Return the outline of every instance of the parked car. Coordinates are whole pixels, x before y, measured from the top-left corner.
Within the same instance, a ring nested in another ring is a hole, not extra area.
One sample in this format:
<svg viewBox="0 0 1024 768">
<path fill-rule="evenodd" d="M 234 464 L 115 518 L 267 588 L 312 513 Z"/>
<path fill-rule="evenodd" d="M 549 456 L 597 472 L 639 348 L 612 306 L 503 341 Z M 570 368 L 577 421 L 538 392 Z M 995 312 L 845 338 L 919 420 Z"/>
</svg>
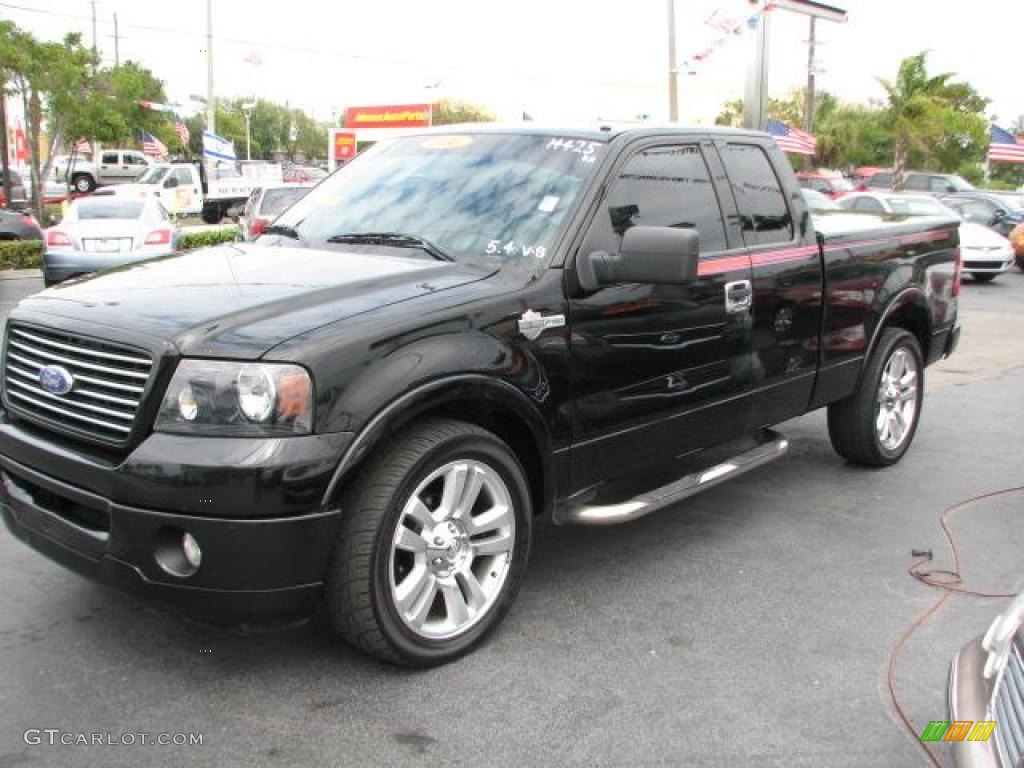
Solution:
<svg viewBox="0 0 1024 768">
<path fill-rule="evenodd" d="M 971 725 L 949 737 L 949 733 L 933 733 L 931 740 L 943 739 L 952 745 L 954 762 L 958 768 L 1019 768 L 1024 762 L 1024 642 L 1024 592 L 1015 598 L 1004 611 L 997 616 L 985 633 L 966 644 L 953 658 L 950 669 L 948 691 L 949 721 L 943 721 L 939 725 L 951 727 L 963 722 Z"/>
<path fill-rule="evenodd" d="M 283 181 L 290 183 L 305 183 L 309 184 L 318 182 L 327 176 L 327 172 L 319 168 L 311 166 L 303 166 L 293 165 L 291 166 L 286 166 L 283 171 Z"/>
<path fill-rule="evenodd" d="M 923 370 L 957 346 L 959 275 L 956 218 L 809 217 L 787 159 L 769 135 L 719 127 L 548 130 L 529 125 L 452 126 L 379 141 L 280 215 L 258 244 L 235 243 L 117 269 L 26 298 L 9 314 L 0 431 L 0 511 L 14 536 L 81 573 L 218 619 L 306 613 L 322 602 L 337 631 L 355 646 L 390 661 L 423 667 L 447 662 L 479 645 L 507 613 L 524 578 L 536 515 L 560 524 L 609 525 L 634 520 L 784 456 L 789 443 L 770 427 L 826 405 L 832 445 L 849 461 L 876 467 L 895 464 L 908 452 L 923 409 Z M 121 393 L 97 415 L 87 376 Z"/>
<path fill-rule="evenodd" d="M 244 240 L 251 241 L 256 240 L 276 217 L 307 194 L 312 185 L 283 184 L 274 186 L 258 187 L 253 190 L 239 215 L 239 228 Z"/>
<path fill-rule="evenodd" d="M 151 164 L 150 159 L 140 151 L 127 149 L 107 149 L 100 151 L 97 163 L 77 156 L 73 165 L 69 163 L 55 167 L 55 180 L 67 183 L 69 172 L 71 184 L 74 190 L 80 193 L 91 192 L 99 186 L 132 183 L 144 174 Z"/>
<path fill-rule="evenodd" d="M 1007 237 L 1015 227 L 1024 222 L 1024 207 L 1015 203 L 1012 197 L 984 191 L 974 191 L 945 196 L 941 198 L 944 203 L 958 212 L 962 218 L 989 228 Z"/>
<path fill-rule="evenodd" d="M 162 205 L 154 199 L 91 196 L 73 201 L 60 224 L 45 230 L 44 283 L 50 286 L 72 277 L 134 262 L 172 254 L 178 250 L 179 231 Z"/>
<path fill-rule="evenodd" d="M 960 225 L 960 245 L 964 269 L 978 282 L 989 282 L 1014 265 L 1014 250 L 1009 240 L 984 226 L 964 219 Z M 841 208 L 855 212 L 880 213 L 920 216 L 962 217 L 958 211 L 929 196 L 893 193 L 854 193 L 837 202 Z"/>
<path fill-rule="evenodd" d="M 3 185 L 0 183 L 0 208 L 10 207 L 14 208 L 27 206 L 29 201 L 29 197 L 27 189 L 20 174 L 12 169 L 8 169 L 7 178 L 11 186 L 11 200 L 9 204 L 6 198 Z"/>
<path fill-rule="evenodd" d="M 813 212 L 833 211 L 842 210 L 832 198 L 820 192 L 810 188 L 804 187 L 801 192 L 807 207 Z"/>
<path fill-rule="evenodd" d="M 42 240 L 42 231 L 39 224 L 31 214 L 26 212 L 0 209 L 0 241 L 7 240 Z"/>
<path fill-rule="evenodd" d="M 917 171 L 906 171 L 904 175 L 904 184 L 902 192 L 909 193 L 922 193 L 932 195 L 939 195 L 973 190 L 974 188 L 968 181 L 955 174 L 947 174 Z M 894 181 L 894 174 L 890 169 L 873 173 L 862 185 L 868 190 L 892 190 Z"/>
<path fill-rule="evenodd" d="M 853 186 L 840 172 L 823 170 L 809 171 L 797 173 L 797 178 L 801 187 L 806 189 L 810 189 L 825 195 L 832 199 L 837 199 L 854 190 Z"/>
</svg>

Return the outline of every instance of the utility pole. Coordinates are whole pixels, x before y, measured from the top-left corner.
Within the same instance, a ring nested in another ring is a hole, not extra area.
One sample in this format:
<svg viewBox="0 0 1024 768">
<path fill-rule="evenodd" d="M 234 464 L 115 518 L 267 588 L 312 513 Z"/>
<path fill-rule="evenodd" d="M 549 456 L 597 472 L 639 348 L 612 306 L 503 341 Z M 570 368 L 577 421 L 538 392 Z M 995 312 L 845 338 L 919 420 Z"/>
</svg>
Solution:
<svg viewBox="0 0 1024 768">
<path fill-rule="evenodd" d="M 206 130 L 212 133 L 216 133 L 216 120 L 215 115 L 216 109 L 214 93 L 213 58 L 213 37 L 212 0 L 206 0 L 207 20 L 207 91 L 206 114 Z M 206 172 L 207 188 L 209 189 L 215 176 L 215 170 L 216 164 L 214 159 L 206 155 L 204 146 L 203 157 L 203 162 Z"/>
<path fill-rule="evenodd" d="M 120 67 L 119 63 L 120 59 L 119 54 L 119 42 L 118 19 L 117 13 L 113 13 L 114 35 L 115 66 L 116 67 Z"/>
<path fill-rule="evenodd" d="M 676 41 L 675 0 L 667 0 L 668 4 L 668 55 L 669 117 L 670 121 L 674 123 L 678 121 L 678 73 L 676 59 Z"/>
<path fill-rule="evenodd" d="M 809 16 L 809 29 L 807 75 L 805 118 L 805 130 L 809 133 L 813 133 L 813 129 L 815 109 L 815 75 L 816 17 Z"/>
<path fill-rule="evenodd" d="M 91 0 L 92 36 L 92 49 L 95 57 L 98 53 L 97 44 L 97 30 L 96 7 L 96 0 Z"/>
</svg>

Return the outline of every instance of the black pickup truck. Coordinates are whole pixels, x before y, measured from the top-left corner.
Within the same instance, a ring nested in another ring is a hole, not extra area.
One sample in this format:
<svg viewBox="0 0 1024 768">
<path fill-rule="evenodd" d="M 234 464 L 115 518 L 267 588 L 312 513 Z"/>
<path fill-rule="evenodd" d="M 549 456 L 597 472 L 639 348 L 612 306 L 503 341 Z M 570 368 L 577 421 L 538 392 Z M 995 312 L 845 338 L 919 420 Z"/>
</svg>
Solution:
<svg viewBox="0 0 1024 768">
<path fill-rule="evenodd" d="M 177 605 L 180 610 L 239 622 L 301 614 L 323 605 L 340 635 L 371 654 L 415 666 L 446 662 L 476 645 L 506 614 L 523 579 L 536 515 L 564 524 L 605 525 L 631 520 L 784 455 L 788 444 L 771 426 L 826 405 L 835 450 L 853 462 L 878 466 L 898 461 L 911 444 L 922 408 L 924 367 L 952 352 L 958 339 L 959 232 L 953 220 L 840 214 L 812 221 L 787 160 L 765 134 L 734 130 L 595 127 L 586 131 L 471 126 L 384 140 L 329 178 L 280 217 L 257 244 L 224 246 L 120 268 L 41 292 L 16 307 L 6 326 L 0 442 L 3 516 L 12 534 L 79 573 Z"/>
</svg>

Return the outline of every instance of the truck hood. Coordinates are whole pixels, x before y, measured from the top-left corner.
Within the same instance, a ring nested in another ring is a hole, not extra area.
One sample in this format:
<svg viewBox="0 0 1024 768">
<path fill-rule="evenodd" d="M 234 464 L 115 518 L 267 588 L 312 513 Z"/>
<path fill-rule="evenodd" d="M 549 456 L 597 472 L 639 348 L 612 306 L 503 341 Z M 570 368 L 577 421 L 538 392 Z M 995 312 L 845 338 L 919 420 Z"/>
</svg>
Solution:
<svg viewBox="0 0 1024 768">
<path fill-rule="evenodd" d="M 132 182 L 134 183 L 124 183 L 103 187 L 92 194 L 102 196 L 111 195 L 115 196 L 144 197 L 152 196 L 162 188 L 159 184 L 145 184 Z"/>
<path fill-rule="evenodd" d="M 118 267 L 93 277 L 61 284 L 22 301 L 17 308 L 35 316 L 41 313 L 111 328 L 110 338 L 117 339 L 116 328 L 129 330 L 171 342 L 185 355 L 254 359 L 284 341 L 312 329 L 385 306 L 437 293 L 493 275 L 481 267 L 412 257 L 340 251 L 234 244 Z"/>
</svg>

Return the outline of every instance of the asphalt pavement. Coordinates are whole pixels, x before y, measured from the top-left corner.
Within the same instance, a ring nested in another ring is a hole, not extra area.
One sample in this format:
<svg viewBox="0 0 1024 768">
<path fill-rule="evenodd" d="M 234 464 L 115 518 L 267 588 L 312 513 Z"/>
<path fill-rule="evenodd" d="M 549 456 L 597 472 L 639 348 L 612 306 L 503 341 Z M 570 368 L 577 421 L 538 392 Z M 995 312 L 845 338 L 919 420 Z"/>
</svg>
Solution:
<svg viewBox="0 0 1024 768">
<path fill-rule="evenodd" d="M 885 672 L 890 651 L 900 634 L 936 595 L 907 576 L 911 548 L 934 549 L 938 567 L 952 562 L 937 523 L 942 509 L 970 496 L 1022 484 L 1024 274 L 1015 271 L 986 286 L 965 281 L 961 307 L 966 329 L 959 354 L 929 371 L 928 394 L 915 446 L 897 467 L 872 471 L 846 464 L 830 449 L 822 411 L 782 425 L 792 452 L 779 462 L 630 525 L 598 529 L 538 526 L 526 585 L 505 623 L 480 651 L 441 669 L 411 672 L 374 661 L 336 641 L 321 621 L 272 633 L 244 635 L 189 624 L 68 573 L 0 531 L 0 766 L 424 766 L 913 766 L 925 764 L 916 743 L 901 729 L 888 697 Z M 1006 601 L 954 596 L 909 642 L 898 665 L 897 688 L 919 730 L 933 719 L 945 719 L 947 669 L 954 651 L 984 629 Z M 1024 495 L 981 502 L 954 517 L 967 584 L 990 590 L 1023 588 Z M 25 744 L 24 731 L 48 728 L 70 733 L 202 733 L 202 746 L 74 746 Z M 37 279 L 0 280 L 0 310 L 41 286 Z"/>
</svg>

